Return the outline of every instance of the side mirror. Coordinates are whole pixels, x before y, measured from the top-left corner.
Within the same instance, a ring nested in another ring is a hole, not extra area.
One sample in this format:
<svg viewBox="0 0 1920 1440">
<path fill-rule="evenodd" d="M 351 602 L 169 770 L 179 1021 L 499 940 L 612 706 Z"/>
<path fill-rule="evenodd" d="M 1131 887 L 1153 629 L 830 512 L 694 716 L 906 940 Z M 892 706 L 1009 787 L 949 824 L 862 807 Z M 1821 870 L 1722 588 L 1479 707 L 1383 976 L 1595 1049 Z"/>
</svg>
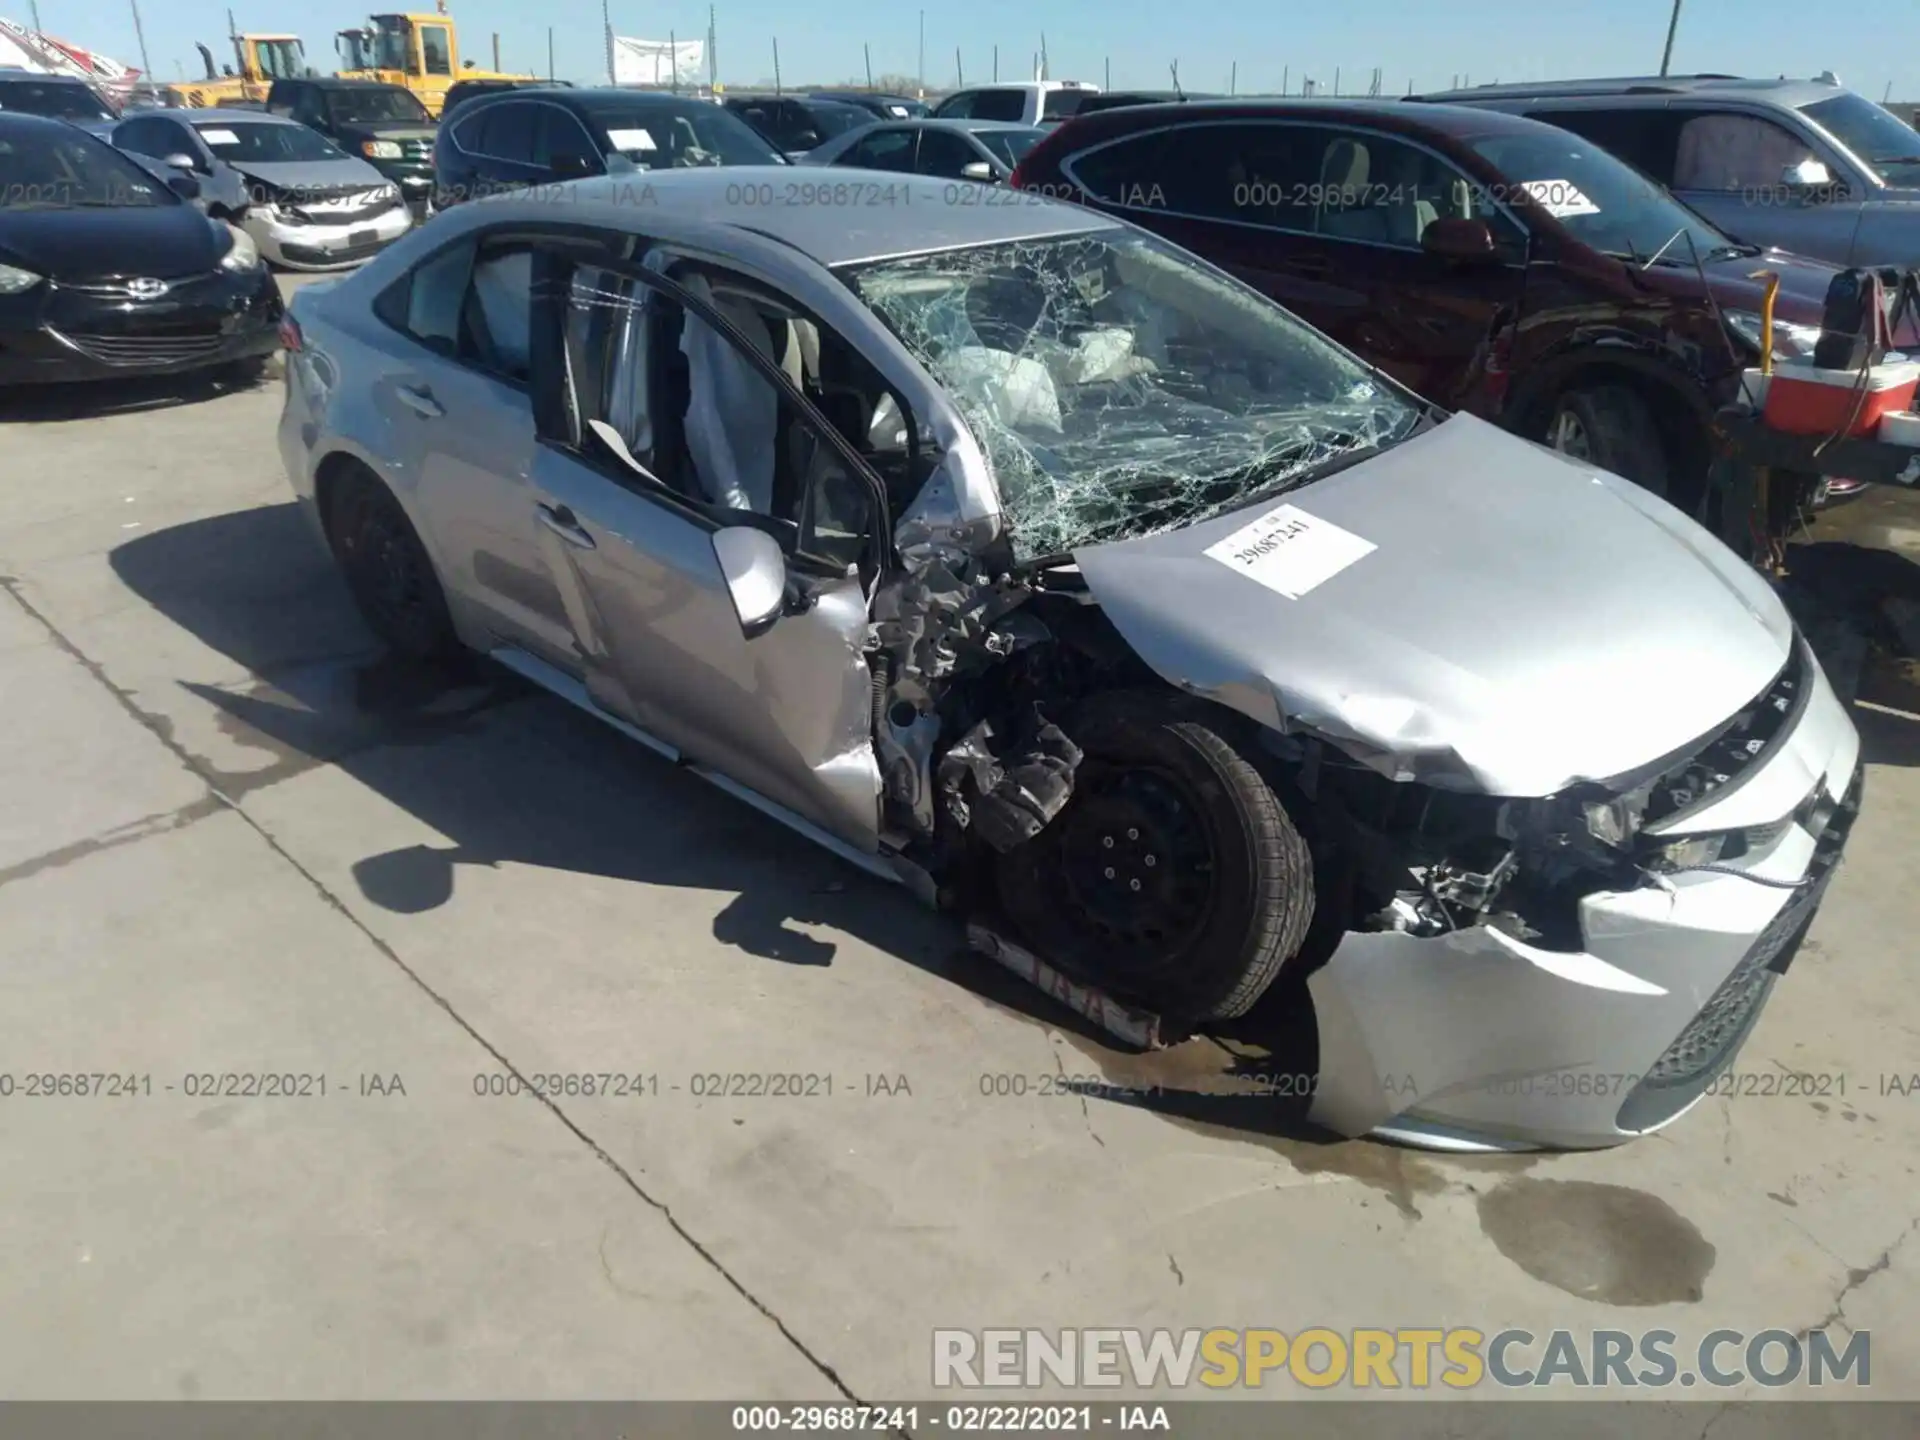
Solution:
<svg viewBox="0 0 1920 1440">
<path fill-rule="evenodd" d="M 184 153 L 175 153 L 164 158 L 163 163 L 176 170 L 184 172 L 195 172 L 201 169 L 197 161 L 192 157 Z"/>
<path fill-rule="evenodd" d="M 554 174 L 564 179 L 582 178 L 597 173 L 597 168 L 586 155 L 576 152 L 562 152 L 551 157 L 550 166 Z"/>
<path fill-rule="evenodd" d="M 787 580 L 785 557 L 778 539 L 762 529 L 733 526 L 716 531 L 712 538 L 713 550 L 744 633 L 749 639 L 767 631 L 781 615 L 785 604 Z"/>
<path fill-rule="evenodd" d="M 974 161 L 963 166 L 959 174 L 962 179 L 976 182 L 989 183 L 995 179 L 993 167 L 985 161 Z"/>
<path fill-rule="evenodd" d="M 1813 159 L 1807 159 L 1784 168 L 1781 184 L 1794 189 L 1812 189 L 1832 185 L 1831 171 L 1824 163 Z"/>
<path fill-rule="evenodd" d="M 192 201 L 199 200 L 201 193 L 201 187 L 197 179 L 189 174 L 180 173 L 167 178 L 167 187 L 183 200 Z"/>
<path fill-rule="evenodd" d="M 1486 261 L 1497 257 L 1497 248 L 1491 228 L 1485 221 L 1458 217 L 1440 217 L 1430 221 L 1422 230 L 1420 240 L 1422 250 L 1430 255 L 1450 260 L 1466 262 Z"/>
</svg>

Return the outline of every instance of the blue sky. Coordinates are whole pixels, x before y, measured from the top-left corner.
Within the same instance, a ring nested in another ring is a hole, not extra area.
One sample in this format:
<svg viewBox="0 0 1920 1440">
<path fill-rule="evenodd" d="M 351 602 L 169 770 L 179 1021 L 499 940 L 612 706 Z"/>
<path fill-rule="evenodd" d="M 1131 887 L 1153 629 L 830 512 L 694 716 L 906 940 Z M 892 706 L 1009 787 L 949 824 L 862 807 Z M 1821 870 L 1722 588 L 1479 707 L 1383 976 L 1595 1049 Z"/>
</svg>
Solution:
<svg viewBox="0 0 1920 1440">
<path fill-rule="evenodd" d="M 1220 0 L 1193 8 L 1087 0 L 964 0 L 925 8 L 925 67 L 928 84 L 952 84 L 956 45 L 970 81 L 988 79 L 997 44 L 1001 78 L 1027 78 L 1044 31 L 1052 76 L 1102 82 L 1110 65 L 1113 85 L 1164 88 L 1172 59 L 1187 89 L 1225 91 L 1236 63 L 1240 91 L 1271 90 L 1306 73 L 1330 87 L 1338 67 L 1343 91 L 1382 68 L 1387 92 L 1444 87 L 1459 73 L 1480 81 L 1657 72 L 1670 0 L 1353 0 L 1297 7 L 1257 0 Z M 1685 0 L 1673 68 L 1809 76 L 1827 68 L 1870 98 L 1920 99 L 1920 13 L 1910 0 L 1854 0 L 1844 30 L 1811 25 L 1805 0 Z M 721 0 L 717 8 L 720 79 L 738 87 L 771 78 L 777 38 L 783 79 L 794 82 L 854 79 L 862 73 L 862 43 L 870 44 L 874 73 L 916 73 L 920 9 L 896 0 Z M 592 82 L 605 74 L 598 1 L 449 0 L 464 58 L 489 65 L 492 33 L 499 31 L 503 68 L 545 73 L 550 22 L 559 76 Z M 222 58 L 226 20 L 223 0 L 140 0 L 152 69 L 164 80 L 198 73 L 193 41 L 205 41 Z M 332 34 L 364 20 L 365 11 L 340 0 L 237 0 L 233 12 L 241 29 L 297 31 L 319 69 L 333 69 Z M 45 30 L 138 66 L 140 60 L 129 0 L 38 0 Z M 615 32 L 652 39 L 702 37 L 707 27 L 707 5 L 679 0 L 644 5 L 611 0 Z M 0 15 L 29 24 L 29 0 L 0 0 Z"/>
</svg>

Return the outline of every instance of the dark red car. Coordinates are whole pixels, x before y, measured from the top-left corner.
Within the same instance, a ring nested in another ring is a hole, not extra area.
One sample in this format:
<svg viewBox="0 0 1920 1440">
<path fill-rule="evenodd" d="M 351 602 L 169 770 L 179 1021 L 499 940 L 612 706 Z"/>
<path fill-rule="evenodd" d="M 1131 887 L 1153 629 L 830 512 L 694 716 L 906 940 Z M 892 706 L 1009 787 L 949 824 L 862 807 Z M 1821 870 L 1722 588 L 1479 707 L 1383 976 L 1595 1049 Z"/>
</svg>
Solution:
<svg viewBox="0 0 1920 1440">
<path fill-rule="evenodd" d="M 1070 120 L 1027 156 L 1012 184 L 1107 211 L 1177 242 L 1279 302 L 1394 378 L 1450 409 L 1467 410 L 1635 479 L 1691 511 L 1703 497 L 1712 411 L 1735 395 L 1739 372 L 1758 356 L 1763 269 L 1781 276 L 1774 321 L 1776 355 L 1812 349 L 1834 266 L 1736 243 L 1640 173 L 1573 133 L 1507 114 L 1444 105 L 1303 100 L 1171 104 L 1116 109 Z"/>
</svg>

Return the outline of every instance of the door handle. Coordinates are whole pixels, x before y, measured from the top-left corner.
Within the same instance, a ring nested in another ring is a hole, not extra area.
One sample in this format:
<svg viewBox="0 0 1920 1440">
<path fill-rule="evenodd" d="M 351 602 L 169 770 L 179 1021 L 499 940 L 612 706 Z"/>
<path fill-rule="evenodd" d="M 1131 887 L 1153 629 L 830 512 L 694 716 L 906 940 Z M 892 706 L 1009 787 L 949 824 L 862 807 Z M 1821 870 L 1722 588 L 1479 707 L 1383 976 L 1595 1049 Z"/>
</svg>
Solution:
<svg viewBox="0 0 1920 1440">
<path fill-rule="evenodd" d="M 579 523 L 571 509 L 564 505 L 551 506 L 542 504 L 537 507 L 538 517 L 542 525 L 570 544 L 583 549 L 596 549 L 596 543 L 592 537 Z"/>
<path fill-rule="evenodd" d="M 396 393 L 402 404 L 424 418 L 437 418 L 444 415 L 444 409 L 426 387 L 396 386 Z"/>
</svg>

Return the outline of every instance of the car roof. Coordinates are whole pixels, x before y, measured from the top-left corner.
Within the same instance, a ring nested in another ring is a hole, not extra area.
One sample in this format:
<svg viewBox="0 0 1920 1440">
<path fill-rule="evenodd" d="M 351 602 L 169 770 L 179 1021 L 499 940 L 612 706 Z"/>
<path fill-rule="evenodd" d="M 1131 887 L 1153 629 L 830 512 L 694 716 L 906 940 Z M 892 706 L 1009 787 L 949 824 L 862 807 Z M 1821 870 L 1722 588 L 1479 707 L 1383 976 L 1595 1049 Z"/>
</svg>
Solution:
<svg viewBox="0 0 1920 1440">
<path fill-rule="evenodd" d="M 1794 108 L 1846 93 L 1840 85 L 1817 79 L 1751 78 L 1714 74 L 1682 76 L 1606 78 L 1547 82 L 1499 84 L 1427 93 L 1412 98 L 1423 101 L 1458 102 L 1511 99 L 1572 99 L 1579 98 L 1632 100 L 1638 103 L 1656 103 L 1677 96 L 1723 96 L 1770 100 Z"/>
<path fill-rule="evenodd" d="M 0 110 L 0 128 L 10 128 L 24 130 L 42 129 L 67 134 L 88 134 L 89 132 L 62 119 L 41 116 L 14 110 Z"/>
<path fill-rule="evenodd" d="M 908 116 L 888 118 L 879 122 L 879 127 L 932 129 L 961 131 L 970 133 L 1008 131 L 1030 132 L 1043 128 L 1020 121 L 1004 121 L 948 116 Z"/>
<path fill-rule="evenodd" d="M 163 110 L 157 113 L 172 116 L 195 126 L 208 121 L 259 123 L 306 128 L 292 119 L 261 110 L 209 107 Z"/>
<path fill-rule="evenodd" d="M 1380 128 L 1435 133 L 1460 138 L 1509 133 L 1536 133 L 1542 124 L 1518 115 L 1476 106 L 1436 104 L 1409 105 L 1403 100 L 1308 98 L 1278 100 L 1244 99 L 1198 100 L 1105 108 L 1070 119 L 1073 134 L 1118 133 L 1152 126 L 1203 123 L 1210 121 L 1275 118 L 1311 119 L 1331 123 L 1373 124 Z"/>
<path fill-rule="evenodd" d="M 842 176 L 871 174 L 876 185 L 911 192 L 899 206 L 864 207 L 854 216 L 841 206 L 809 204 L 741 205 L 742 190 L 790 180 L 795 171 L 785 166 L 721 166 L 620 174 L 567 183 L 567 219 L 671 243 L 723 244 L 727 235 L 763 237 L 829 268 L 883 258 L 1075 234 L 1099 233 L 1130 228 L 1121 222 L 1084 208 L 1035 196 L 1018 205 L 953 204 L 953 182 L 849 167 Z M 520 198 L 509 192 L 448 210 L 445 216 L 489 216 L 509 223 L 551 221 L 556 211 L 550 200 Z"/>
</svg>

